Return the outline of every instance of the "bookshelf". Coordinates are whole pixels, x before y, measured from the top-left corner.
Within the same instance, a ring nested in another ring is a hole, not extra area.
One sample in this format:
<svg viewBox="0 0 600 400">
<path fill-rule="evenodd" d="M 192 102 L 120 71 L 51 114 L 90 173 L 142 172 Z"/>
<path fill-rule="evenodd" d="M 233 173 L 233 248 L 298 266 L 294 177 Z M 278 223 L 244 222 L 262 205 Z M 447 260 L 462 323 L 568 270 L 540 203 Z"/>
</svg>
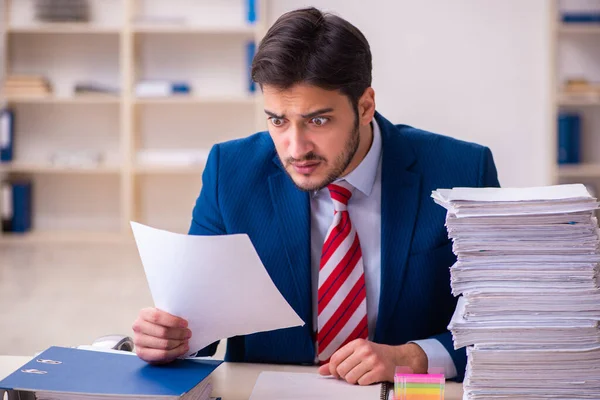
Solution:
<svg viewBox="0 0 600 400">
<path fill-rule="evenodd" d="M 202 164 L 142 163 L 138 160 L 141 151 L 209 150 L 214 143 L 245 136 L 266 128 L 259 91 L 250 94 L 248 87 L 247 42 L 259 42 L 266 31 L 266 0 L 258 2 L 256 23 L 247 23 L 247 0 L 172 0 L 90 0 L 91 21 L 84 23 L 38 23 L 34 20 L 34 0 L 0 0 L 5 11 L 1 28 L 5 43 L 2 76 L 35 74 L 45 76 L 53 86 L 52 94 L 45 96 L 2 96 L 2 102 L 14 110 L 16 118 L 14 162 L 0 164 L 0 178 L 27 178 L 33 182 L 33 230 L 25 234 L 0 234 L 0 242 L 12 243 L 118 241 L 131 239 L 129 221 L 133 220 L 160 228 L 183 233 L 188 228 L 194 203 L 201 188 Z M 138 81 L 155 79 L 182 80 L 191 83 L 192 94 L 164 97 L 136 97 L 135 86 Z M 98 165 L 72 166 L 52 163 L 52 155 L 64 152 L 93 151 L 103 155 Z M 73 88 L 77 82 L 91 82 L 119 89 L 117 94 L 75 94 Z"/>
<path fill-rule="evenodd" d="M 600 23 L 584 23 L 562 22 L 562 13 L 600 12 L 600 2 L 584 2 L 568 0 L 553 0 L 552 19 L 551 51 L 553 70 L 552 92 L 554 93 L 552 119 L 554 149 L 552 153 L 553 183 L 585 183 L 596 195 L 600 196 L 600 125 Z M 572 164 L 558 164 L 557 160 L 559 136 L 558 129 L 558 115 L 563 112 L 572 112 L 581 115 L 580 162 Z M 567 91 L 565 83 L 568 79 L 580 79 L 584 78 L 596 86 L 596 91 L 586 92 Z"/>
<path fill-rule="evenodd" d="M 37 23 L 37 24 L 18 26 L 11 26 L 6 30 L 11 34 L 74 34 L 97 35 L 104 35 L 108 34 L 113 35 L 120 35 L 120 30 L 116 27 L 94 26 L 87 23 Z"/>
</svg>

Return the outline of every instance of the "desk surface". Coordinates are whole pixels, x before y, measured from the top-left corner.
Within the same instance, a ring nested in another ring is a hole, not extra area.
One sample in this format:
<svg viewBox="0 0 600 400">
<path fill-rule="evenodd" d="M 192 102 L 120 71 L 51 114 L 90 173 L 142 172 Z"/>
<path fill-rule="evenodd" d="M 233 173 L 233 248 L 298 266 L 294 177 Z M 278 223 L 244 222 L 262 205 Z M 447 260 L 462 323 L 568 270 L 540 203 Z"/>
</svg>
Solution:
<svg viewBox="0 0 600 400">
<path fill-rule="evenodd" d="M 316 372 L 316 367 L 289 366 L 258 364 L 228 363 L 223 363 L 211 376 L 211 380 L 213 384 L 213 396 L 219 396 L 226 400 L 247 400 L 250 396 L 258 375 L 263 371 L 309 372 Z M 24 364 L 29 361 L 30 357 L 6 356 L 0 356 L 0 379 L 2 379 Z M 452 382 L 448 382 L 446 386 L 445 400 L 462 400 L 462 385 Z"/>
</svg>

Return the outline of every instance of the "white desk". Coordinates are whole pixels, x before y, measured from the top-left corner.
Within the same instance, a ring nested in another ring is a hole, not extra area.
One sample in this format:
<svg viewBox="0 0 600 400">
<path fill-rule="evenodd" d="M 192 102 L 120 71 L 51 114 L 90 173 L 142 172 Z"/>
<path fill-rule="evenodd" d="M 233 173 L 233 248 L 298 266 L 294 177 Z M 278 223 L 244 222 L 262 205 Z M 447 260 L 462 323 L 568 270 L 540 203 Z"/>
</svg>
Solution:
<svg viewBox="0 0 600 400">
<path fill-rule="evenodd" d="M 247 400 L 250 396 L 258 375 L 263 371 L 311 372 L 316 372 L 316 367 L 289 366 L 258 364 L 229 363 L 223 363 L 211 376 L 211 380 L 214 387 L 213 396 L 219 396 L 226 400 Z M 29 361 L 30 357 L 6 356 L 0 356 L 0 380 L 11 373 L 19 367 Z M 447 382 L 445 397 L 446 400 L 462 400 L 462 385 L 452 382 Z"/>
</svg>

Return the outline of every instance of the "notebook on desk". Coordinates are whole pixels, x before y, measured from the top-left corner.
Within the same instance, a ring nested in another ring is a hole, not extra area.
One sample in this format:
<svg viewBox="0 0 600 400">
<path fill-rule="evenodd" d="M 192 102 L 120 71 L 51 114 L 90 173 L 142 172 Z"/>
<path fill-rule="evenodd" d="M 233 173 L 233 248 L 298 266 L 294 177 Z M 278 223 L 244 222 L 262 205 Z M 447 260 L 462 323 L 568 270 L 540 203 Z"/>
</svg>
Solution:
<svg viewBox="0 0 600 400">
<path fill-rule="evenodd" d="M 394 385 L 385 383 L 366 386 L 351 385 L 344 381 L 330 377 L 324 377 L 317 374 L 309 373 L 267 372 L 262 372 L 259 376 L 251 395 L 250 400 L 346 400 L 350 399 L 357 400 L 386 400 L 391 397 L 390 392 Z"/>
<path fill-rule="evenodd" d="M 211 360 L 177 360 L 169 364 L 159 366 L 151 365 L 135 356 L 60 347 L 51 347 L 34 358 L 0 382 L 0 391 L 5 390 L 22 392 L 35 394 L 36 399 L 58 399 L 62 400 L 79 399 L 170 399 L 203 400 L 209 399 L 212 389 L 208 377 L 223 362 Z"/>
</svg>

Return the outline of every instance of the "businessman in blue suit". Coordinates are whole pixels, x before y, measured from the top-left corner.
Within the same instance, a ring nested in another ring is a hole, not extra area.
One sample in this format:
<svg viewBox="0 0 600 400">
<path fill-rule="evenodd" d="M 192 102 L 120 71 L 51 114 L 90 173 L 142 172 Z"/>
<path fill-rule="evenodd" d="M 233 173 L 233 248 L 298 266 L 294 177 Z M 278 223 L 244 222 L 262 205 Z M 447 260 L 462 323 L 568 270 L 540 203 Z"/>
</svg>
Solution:
<svg viewBox="0 0 600 400">
<path fill-rule="evenodd" d="M 371 85 L 371 55 L 368 42 L 359 30 L 341 18 L 310 8 L 289 12 L 278 19 L 262 41 L 253 62 L 252 77 L 262 87 L 268 131 L 212 147 L 203 176 L 203 187 L 195 205 L 189 234 L 198 235 L 248 234 L 273 282 L 304 322 L 305 326 L 228 338 L 226 357 L 227 361 L 302 364 L 321 364 L 319 372 L 363 385 L 393 379 L 395 365 L 408 365 L 417 373 L 424 373 L 434 367 L 443 367 L 447 378 L 463 379 L 466 363 L 465 350 L 454 350 L 448 326 L 457 301 L 451 294 L 449 269 L 456 260 L 444 224 L 446 211 L 431 200 L 430 193 L 437 188 L 499 186 L 493 158 L 489 148 L 401 125 L 394 125 L 375 110 L 375 93 Z M 143 309 L 133 326 L 136 350 L 140 358 L 152 363 L 166 363 L 189 351 L 187 321 L 154 308 Z M 217 343 L 198 351 L 199 356 L 213 355 Z"/>
</svg>

